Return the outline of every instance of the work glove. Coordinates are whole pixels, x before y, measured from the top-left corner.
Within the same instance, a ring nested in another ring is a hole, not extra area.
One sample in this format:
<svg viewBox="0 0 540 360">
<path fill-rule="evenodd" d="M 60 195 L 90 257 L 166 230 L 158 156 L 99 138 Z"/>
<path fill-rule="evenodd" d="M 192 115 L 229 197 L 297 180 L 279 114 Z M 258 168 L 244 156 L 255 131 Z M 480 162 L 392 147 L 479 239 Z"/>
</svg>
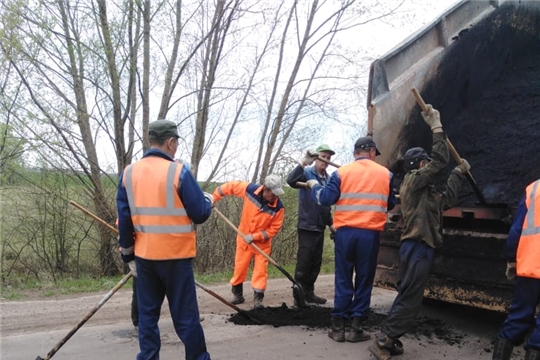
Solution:
<svg viewBox="0 0 540 360">
<path fill-rule="evenodd" d="M 136 277 L 137 277 L 137 270 L 135 260 L 131 260 L 133 261 L 129 261 L 127 264 L 129 267 L 131 271 L 133 276 Z"/>
<path fill-rule="evenodd" d="M 246 234 L 248 235 L 244 235 L 244 240 L 247 244 L 251 244 L 252 243 L 254 239 L 252 234 Z"/>
<path fill-rule="evenodd" d="M 317 180 L 313 179 L 309 180 L 306 183 L 309 188 L 312 189 L 317 185 L 319 185 L 319 182 Z"/>
<path fill-rule="evenodd" d="M 460 173 L 465 174 L 471 169 L 471 167 L 467 160 L 466 160 L 462 158 L 462 163 L 456 166 L 455 169 L 460 172 Z"/>
<path fill-rule="evenodd" d="M 330 225 L 329 227 L 330 231 L 330 235 L 329 235 L 331 240 L 334 241 L 335 241 L 335 238 L 336 230 L 333 225 Z"/>
<path fill-rule="evenodd" d="M 437 128 L 442 128 L 439 111 L 433 108 L 432 105 L 427 105 L 428 110 L 427 113 L 422 112 L 422 118 L 423 116 L 425 122 L 430 126 L 431 130 L 433 130 Z"/>
<path fill-rule="evenodd" d="M 205 192 L 203 192 L 205 198 L 208 199 L 212 207 L 214 207 L 214 199 L 212 194 Z"/>
<path fill-rule="evenodd" d="M 311 150 L 307 150 L 305 155 L 304 156 L 303 160 L 302 158 L 302 163 L 306 165 L 307 166 L 311 166 L 314 161 L 314 160 L 318 158 L 319 154 L 318 152 Z"/>
<path fill-rule="evenodd" d="M 514 280 L 516 276 L 516 262 L 507 262 L 507 267 L 506 272 L 505 274 L 508 280 Z"/>
</svg>

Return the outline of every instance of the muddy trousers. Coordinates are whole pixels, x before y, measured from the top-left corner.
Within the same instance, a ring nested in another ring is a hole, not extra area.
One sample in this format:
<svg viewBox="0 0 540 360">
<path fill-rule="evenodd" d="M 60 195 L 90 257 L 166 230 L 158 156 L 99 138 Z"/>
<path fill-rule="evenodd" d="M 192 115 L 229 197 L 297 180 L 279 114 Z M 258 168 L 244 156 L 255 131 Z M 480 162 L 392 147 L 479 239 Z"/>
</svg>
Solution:
<svg viewBox="0 0 540 360">
<path fill-rule="evenodd" d="M 376 268 L 379 245 L 379 239 L 380 235 L 379 231 L 361 229 L 349 227 L 341 227 L 336 230 L 334 251 L 335 253 L 335 283 L 334 306 L 331 312 L 331 317 L 341 317 L 345 318 L 356 317 L 362 318 L 366 316 L 369 309 L 373 284 Z M 353 283 L 353 271 L 355 274 Z"/>
<path fill-rule="evenodd" d="M 510 340 L 514 345 L 518 345 L 522 343 L 532 327 L 533 330 L 525 347 L 540 350 L 540 315 L 535 319 L 535 311 L 537 306 L 540 302 L 540 279 L 529 278 L 517 276 L 510 310 L 499 332 L 499 337 L 503 339 Z"/>
<path fill-rule="evenodd" d="M 136 360 L 158 360 L 160 348 L 160 333 L 158 325 L 162 304 L 166 295 L 168 300 L 171 316 L 175 330 L 185 347 L 185 360 L 209 360 L 210 356 L 207 351 L 203 329 L 200 323 L 194 278 L 191 259 L 154 261 L 136 258 L 138 276 L 137 281 L 137 290 L 139 313 L 139 343 L 140 351 Z"/>
<path fill-rule="evenodd" d="M 397 286 L 398 293 L 395 299 L 385 322 L 383 326 L 382 331 L 390 338 L 397 339 L 407 332 L 414 325 L 422 304 L 423 294 L 434 259 L 435 250 L 424 243 L 412 240 L 406 240 L 401 243 L 400 248 L 399 280 Z"/>
<path fill-rule="evenodd" d="M 324 241 L 324 232 L 313 231 L 298 229 L 298 242 L 297 261 L 295 271 L 295 278 L 302 286 L 305 293 L 308 294 L 314 292 L 314 285 L 321 269 Z"/>
</svg>

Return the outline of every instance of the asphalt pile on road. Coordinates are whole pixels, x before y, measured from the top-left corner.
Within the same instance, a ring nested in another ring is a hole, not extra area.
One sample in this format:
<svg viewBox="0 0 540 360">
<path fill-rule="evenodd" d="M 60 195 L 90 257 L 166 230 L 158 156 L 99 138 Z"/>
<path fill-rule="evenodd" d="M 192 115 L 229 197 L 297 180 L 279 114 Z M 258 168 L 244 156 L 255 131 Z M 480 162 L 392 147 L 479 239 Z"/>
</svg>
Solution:
<svg viewBox="0 0 540 360">
<path fill-rule="evenodd" d="M 312 306 L 300 309 L 295 307 L 290 308 L 284 303 L 278 307 L 267 307 L 260 309 L 246 311 L 245 315 L 239 314 L 233 315 L 229 320 L 236 325 L 270 325 L 275 327 L 288 326 L 303 326 L 307 330 L 321 328 L 330 328 L 330 307 Z M 408 334 L 413 336 L 420 340 L 434 341 L 437 339 L 451 345 L 459 345 L 464 338 L 465 334 L 457 332 L 449 328 L 443 321 L 426 317 L 419 317 L 416 322 L 415 326 Z M 363 324 L 366 331 L 375 334 L 379 333 L 386 315 L 370 311 L 367 318 Z M 248 318 L 250 317 L 257 320 L 261 324 L 256 324 Z"/>
</svg>

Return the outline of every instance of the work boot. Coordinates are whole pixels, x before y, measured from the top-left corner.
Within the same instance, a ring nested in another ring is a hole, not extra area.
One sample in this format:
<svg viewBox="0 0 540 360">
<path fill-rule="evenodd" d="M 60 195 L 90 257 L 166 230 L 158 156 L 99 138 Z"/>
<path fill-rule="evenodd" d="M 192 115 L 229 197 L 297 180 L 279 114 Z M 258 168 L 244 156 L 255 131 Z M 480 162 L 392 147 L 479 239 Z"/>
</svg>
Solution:
<svg viewBox="0 0 540 360">
<path fill-rule="evenodd" d="M 495 341 L 494 343 L 493 354 L 492 360 L 509 360 L 511 357 L 514 345 L 511 341 L 507 339 L 503 339 L 498 337 Z"/>
<path fill-rule="evenodd" d="M 341 317 L 332 317 L 331 320 L 331 330 L 328 334 L 328 336 L 337 342 L 344 342 L 345 340 L 345 318 Z"/>
<path fill-rule="evenodd" d="M 315 295 L 313 291 L 311 291 L 305 295 L 305 300 L 307 303 L 324 304 L 327 302 L 327 299 Z"/>
<path fill-rule="evenodd" d="M 231 303 L 235 305 L 244 303 L 245 301 L 243 294 L 243 283 L 240 284 L 232 286 L 232 292 L 234 296 L 231 302 Z"/>
<path fill-rule="evenodd" d="M 531 348 L 527 348 L 524 360 L 540 360 L 540 351 Z"/>
<path fill-rule="evenodd" d="M 393 339 L 388 337 L 382 332 L 377 339 L 373 343 L 373 344 L 368 347 L 369 352 L 378 360 L 390 360 L 392 354 L 391 352 L 395 345 L 396 341 Z"/>
<path fill-rule="evenodd" d="M 349 332 L 348 332 L 346 336 L 346 340 L 349 342 L 353 342 L 353 343 L 365 341 L 371 339 L 371 336 L 363 330 L 362 325 L 362 318 L 358 317 L 354 317 L 351 324 L 351 328 Z"/>
<path fill-rule="evenodd" d="M 262 309 L 264 308 L 263 303 L 264 296 L 264 292 L 254 291 L 254 302 L 253 309 Z"/>
</svg>

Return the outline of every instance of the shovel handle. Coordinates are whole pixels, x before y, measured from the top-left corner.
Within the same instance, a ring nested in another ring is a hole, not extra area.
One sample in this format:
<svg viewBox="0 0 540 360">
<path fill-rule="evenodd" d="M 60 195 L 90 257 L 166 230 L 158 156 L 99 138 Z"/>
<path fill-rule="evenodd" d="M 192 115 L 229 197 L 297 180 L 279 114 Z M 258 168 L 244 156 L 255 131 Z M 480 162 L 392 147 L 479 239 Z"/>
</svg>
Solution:
<svg viewBox="0 0 540 360">
<path fill-rule="evenodd" d="M 114 227 L 97 216 L 88 210 L 77 203 L 73 201 L 70 200 L 69 203 L 73 206 L 77 208 L 98 222 L 109 229 L 110 230 L 115 233 L 118 234 L 118 229 Z"/>
<path fill-rule="evenodd" d="M 469 170 L 466 174 L 466 176 L 472 187 L 479 200 L 483 204 L 487 204 L 484 196 L 473 177 Z M 450 153 L 458 164 L 460 164 L 464 161 L 462 159 L 448 137 L 446 139 L 446 143 Z M 411 90 L 417 102 L 421 108 L 424 113 L 428 113 L 428 109 L 426 104 L 416 88 L 412 88 Z"/>
<path fill-rule="evenodd" d="M 243 237 L 245 236 L 229 219 L 216 208 L 212 210 L 219 215 L 223 220 L 241 236 Z M 264 257 L 271 263 L 275 266 L 279 268 L 281 267 L 274 261 L 274 260 L 255 244 L 253 242 L 249 244 L 254 248 Z"/>
<path fill-rule="evenodd" d="M 296 182 L 296 184 L 298 187 L 307 188 L 308 188 L 308 186 L 306 182 Z"/>
<path fill-rule="evenodd" d="M 319 160 L 332 166 L 338 168 L 342 167 L 341 166 L 337 164 L 332 162 L 332 161 L 327 160 L 319 156 L 317 159 L 318 160 Z"/>
</svg>

